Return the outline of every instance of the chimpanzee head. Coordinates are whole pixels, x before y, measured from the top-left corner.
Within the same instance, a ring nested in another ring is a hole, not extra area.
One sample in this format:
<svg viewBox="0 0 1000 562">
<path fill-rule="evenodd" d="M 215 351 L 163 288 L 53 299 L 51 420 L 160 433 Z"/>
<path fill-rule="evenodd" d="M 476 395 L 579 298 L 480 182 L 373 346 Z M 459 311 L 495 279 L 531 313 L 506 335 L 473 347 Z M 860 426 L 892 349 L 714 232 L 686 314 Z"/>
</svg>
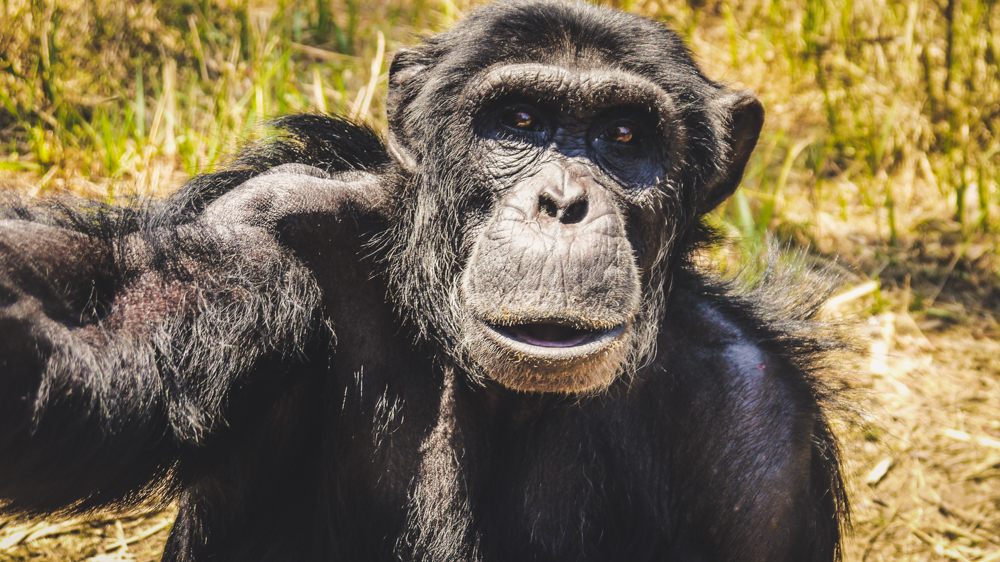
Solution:
<svg viewBox="0 0 1000 562">
<path fill-rule="evenodd" d="M 750 93 L 732 91 L 703 77 L 680 38 L 662 24 L 636 16 L 584 4 L 542 0 L 483 7 L 449 31 L 396 54 L 390 69 L 389 148 L 404 177 L 402 209 L 390 248 L 393 276 L 400 304 L 428 338 L 445 347 L 450 358 L 471 371 L 515 390 L 570 393 L 606 388 L 623 372 L 632 372 L 653 352 L 668 293 L 671 269 L 688 248 L 699 218 L 735 191 L 763 123 L 763 108 Z"/>
</svg>

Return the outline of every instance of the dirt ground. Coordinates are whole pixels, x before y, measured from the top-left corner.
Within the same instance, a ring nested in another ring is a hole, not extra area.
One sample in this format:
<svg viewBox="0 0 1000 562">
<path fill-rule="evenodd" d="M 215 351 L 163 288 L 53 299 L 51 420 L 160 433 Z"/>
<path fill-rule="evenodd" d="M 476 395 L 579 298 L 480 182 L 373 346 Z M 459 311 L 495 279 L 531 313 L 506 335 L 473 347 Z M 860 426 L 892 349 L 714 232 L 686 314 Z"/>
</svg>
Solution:
<svg viewBox="0 0 1000 562">
<path fill-rule="evenodd" d="M 869 392 L 868 425 L 861 432 L 848 432 L 844 447 L 852 494 L 855 529 L 847 547 L 847 561 L 914 561 L 951 560 L 985 562 L 1000 562 L 1000 344 L 995 326 L 944 326 L 939 319 L 917 323 L 907 314 L 884 313 L 870 318 L 872 341 L 868 368 L 862 385 Z"/>
</svg>

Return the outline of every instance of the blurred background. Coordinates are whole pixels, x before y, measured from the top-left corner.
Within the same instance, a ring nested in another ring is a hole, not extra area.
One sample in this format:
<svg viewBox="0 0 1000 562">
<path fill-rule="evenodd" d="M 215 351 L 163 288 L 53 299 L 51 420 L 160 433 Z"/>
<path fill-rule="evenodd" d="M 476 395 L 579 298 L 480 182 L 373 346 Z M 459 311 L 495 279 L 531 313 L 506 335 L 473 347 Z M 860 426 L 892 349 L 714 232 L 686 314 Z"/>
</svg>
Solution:
<svg viewBox="0 0 1000 562">
<path fill-rule="evenodd" d="M 846 560 L 1000 562 L 1000 189 L 1000 4 L 995 0 L 756 0 L 730 3 L 708 0 L 618 0 L 610 5 L 665 21 L 683 35 L 710 78 L 757 92 L 768 112 L 765 129 L 740 191 L 711 217 L 730 239 L 730 251 L 752 253 L 771 237 L 846 272 L 846 286 L 827 308 L 827 315 L 856 322 L 865 350 L 857 368 L 850 368 L 860 413 L 839 425 L 854 508 L 854 531 L 846 546 Z M 73 0 L 0 0 L 0 189 L 40 196 L 68 193 L 102 199 L 167 195 L 192 175 L 211 170 L 243 142 L 260 134 L 266 118 L 289 112 L 331 112 L 365 120 L 384 130 L 384 93 L 392 51 L 449 26 L 474 6 L 466 0 L 159 0 L 108 2 Z M 170 511 L 26 522 L 0 517 L 0 560 L 156 560 L 172 521 Z"/>
</svg>

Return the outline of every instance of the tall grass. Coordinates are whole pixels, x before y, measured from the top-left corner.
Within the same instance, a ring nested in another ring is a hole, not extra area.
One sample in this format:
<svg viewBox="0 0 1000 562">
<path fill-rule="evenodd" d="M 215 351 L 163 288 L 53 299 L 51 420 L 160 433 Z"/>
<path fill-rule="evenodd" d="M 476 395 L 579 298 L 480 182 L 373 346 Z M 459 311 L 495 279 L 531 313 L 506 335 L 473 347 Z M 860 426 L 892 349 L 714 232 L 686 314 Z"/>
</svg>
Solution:
<svg viewBox="0 0 1000 562">
<path fill-rule="evenodd" d="M 265 3 L 166 0 L 151 2 L 96 3 L 79 0 L 54 1 L 3 0 L 0 19 L 14 24 L 0 27 L 0 150 L 7 155 L 0 163 L 0 170 L 35 172 L 47 185 L 51 179 L 79 177 L 94 181 L 107 177 L 146 184 L 154 180 L 148 173 L 153 163 L 178 163 L 188 175 L 208 170 L 240 140 L 252 134 L 263 119 L 283 113 L 326 110 L 376 122 L 382 119 L 381 95 L 374 90 L 384 88 L 387 53 L 415 33 L 454 20 L 458 9 L 451 2 L 374 3 L 349 0 L 332 4 L 321 0 Z"/>
<path fill-rule="evenodd" d="M 649 1 L 638 8 L 673 22 L 695 40 L 697 47 L 718 50 L 714 57 L 726 62 L 715 66 L 724 77 L 734 78 L 759 90 L 768 108 L 770 125 L 747 175 L 744 194 L 737 194 L 725 214 L 748 238 L 758 238 L 776 223 L 775 208 L 791 178 L 815 200 L 832 188 L 851 186 L 861 204 L 883 210 L 888 241 L 895 244 L 901 234 L 897 208 L 911 205 L 916 183 L 931 187 L 948 203 L 950 216 L 964 232 L 996 230 L 1000 224 L 997 183 L 1000 162 L 1000 8 L 996 0 L 868 0 L 753 0 L 736 3 L 710 2 L 697 6 Z M 840 202 L 845 208 L 854 194 Z"/>
<path fill-rule="evenodd" d="M 76 177 L 95 182 L 108 177 L 146 189 L 170 179 L 151 172 L 168 164 L 190 175 L 210 168 L 269 116 L 298 111 L 332 111 L 381 124 L 388 54 L 397 47 L 450 24 L 469 8 L 465 0 L 336 0 L 264 1 L 154 0 L 101 3 L 78 0 L 3 0 L 0 19 L 12 24 L 0 26 L 0 169 L 49 189 Z M 1000 171 L 1000 7 L 995 0 L 752 0 L 733 3 L 711 0 L 621 0 L 616 5 L 665 20 L 686 35 L 712 76 L 742 83 L 758 91 L 769 111 L 768 124 L 741 191 L 727 206 L 722 217 L 748 240 L 759 240 L 767 231 L 791 225 L 806 233 L 818 217 L 788 212 L 789 197 L 804 197 L 814 211 L 830 200 L 846 220 L 850 206 L 868 207 L 886 241 L 894 243 L 928 217 L 910 211 L 922 199 L 937 198 L 939 219 L 955 222 L 963 235 L 1000 228 L 997 184 Z"/>
</svg>

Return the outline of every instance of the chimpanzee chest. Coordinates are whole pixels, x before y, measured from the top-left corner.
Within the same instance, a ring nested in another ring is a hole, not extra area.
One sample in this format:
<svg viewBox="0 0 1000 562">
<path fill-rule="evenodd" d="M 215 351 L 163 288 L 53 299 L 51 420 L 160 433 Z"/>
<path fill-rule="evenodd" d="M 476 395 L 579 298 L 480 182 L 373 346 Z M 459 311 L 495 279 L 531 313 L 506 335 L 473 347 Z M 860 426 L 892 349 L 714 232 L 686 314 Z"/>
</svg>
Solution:
<svg viewBox="0 0 1000 562">
<path fill-rule="evenodd" d="M 338 433 L 372 436 L 363 443 L 356 439 L 343 445 L 368 451 L 344 450 L 346 459 L 367 459 L 371 462 L 339 466 L 336 532 L 346 553 L 374 552 L 373 559 L 473 561 L 578 560 L 648 559 L 662 536 L 654 495 L 646 488 L 648 463 L 635 463 L 621 436 L 610 440 L 609 423 L 597 410 L 580 405 L 569 406 L 547 398 L 533 403 L 496 400 L 481 389 L 461 388 L 446 382 L 442 395 L 411 406 L 394 400 L 387 387 L 382 399 L 374 401 L 367 431 Z"/>
</svg>

